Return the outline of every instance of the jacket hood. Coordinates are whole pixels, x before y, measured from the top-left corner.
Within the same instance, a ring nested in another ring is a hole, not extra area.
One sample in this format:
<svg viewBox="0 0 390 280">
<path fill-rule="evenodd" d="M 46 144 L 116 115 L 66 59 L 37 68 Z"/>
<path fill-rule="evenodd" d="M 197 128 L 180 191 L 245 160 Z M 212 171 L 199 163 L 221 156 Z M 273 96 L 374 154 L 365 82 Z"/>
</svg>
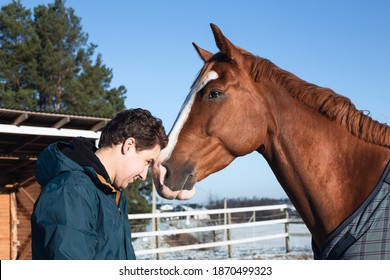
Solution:
<svg viewBox="0 0 390 280">
<path fill-rule="evenodd" d="M 63 172 L 72 171 L 82 171 L 90 174 L 93 169 L 98 176 L 102 177 L 107 183 L 110 183 L 109 176 L 101 162 L 95 155 L 96 147 L 88 140 L 79 136 L 68 143 L 64 142 L 57 142 L 50 145 L 42 151 L 38 158 L 35 168 L 35 176 L 38 183 L 43 187 L 51 180 L 59 174 Z"/>
</svg>

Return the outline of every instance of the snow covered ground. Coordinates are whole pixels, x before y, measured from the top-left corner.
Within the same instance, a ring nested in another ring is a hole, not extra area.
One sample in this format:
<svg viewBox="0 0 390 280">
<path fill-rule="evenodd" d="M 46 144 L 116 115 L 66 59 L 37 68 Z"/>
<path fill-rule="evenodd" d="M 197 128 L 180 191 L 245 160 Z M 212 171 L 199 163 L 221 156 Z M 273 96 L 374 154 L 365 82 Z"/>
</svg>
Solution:
<svg viewBox="0 0 390 280">
<path fill-rule="evenodd" d="M 254 242 L 232 245 L 232 259 L 257 259 L 261 260 L 270 259 L 312 259 L 311 242 L 311 237 L 307 235 L 303 236 L 290 236 L 291 251 L 286 254 L 285 238 L 280 238 Z M 211 260 L 222 259 L 229 259 L 228 246 L 210 248 L 197 250 L 190 250 L 160 254 L 160 259 L 175 260 L 186 260 L 191 259 L 196 260 L 213 259 Z M 279 234 L 284 232 L 284 224 L 271 225 L 253 228 L 240 228 L 232 230 L 232 240 L 266 235 Z M 151 248 L 151 239 L 143 238 L 138 238 L 132 242 L 137 255 L 137 250 L 142 250 Z M 290 234 L 299 233 L 309 234 L 309 232 L 304 224 L 290 224 Z M 137 259 L 156 259 L 156 254 L 150 254 L 137 256 Z M 197 239 L 204 243 L 211 242 L 203 237 L 193 234 Z M 224 240 L 225 236 L 225 232 L 219 232 L 218 240 Z M 169 247 L 168 243 L 163 241 L 160 247 Z"/>
</svg>

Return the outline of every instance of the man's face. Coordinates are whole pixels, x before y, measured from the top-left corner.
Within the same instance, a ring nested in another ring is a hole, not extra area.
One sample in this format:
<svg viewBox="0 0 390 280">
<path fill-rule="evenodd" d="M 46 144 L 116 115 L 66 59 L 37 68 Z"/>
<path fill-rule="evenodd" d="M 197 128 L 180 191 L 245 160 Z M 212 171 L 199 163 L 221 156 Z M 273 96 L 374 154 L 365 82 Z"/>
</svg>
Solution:
<svg viewBox="0 0 390 280">
<path fill-rule="evenodd" d="M 155 161 L 161 150 L 159 145 L 157 145 L 153 148 L 148 150 L 137 151 L 134 144 L 132 148 L 127 151 L 124 155 L 124 159 L 123 163 L 119 168 L 117 175 L 114 181 L 114 186 L 119 189 L 125 189 L 129 184 L 133 182 L 137 179 L 145 180 L 147 177 L 148 169 L 153 163 Z"/>
</svg>

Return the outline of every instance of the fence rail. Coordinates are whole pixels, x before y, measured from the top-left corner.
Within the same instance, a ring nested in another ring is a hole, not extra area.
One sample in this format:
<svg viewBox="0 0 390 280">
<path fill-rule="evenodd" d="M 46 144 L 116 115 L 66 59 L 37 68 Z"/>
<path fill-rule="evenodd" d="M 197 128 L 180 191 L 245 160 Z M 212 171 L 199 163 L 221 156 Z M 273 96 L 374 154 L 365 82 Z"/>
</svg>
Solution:
<svg viewBox="0 0 390 280">
<path fill-rule="evenodd" d="M 208 248 L 223 246 L 228 246 L 229 257 L 232 257 L 232 245 L 265 240 L 285 238 L 286 253 L 291 251 L 290 236 L 302 236 L 302 234 L 292 234 L 289 229 L 289 224 L 300 222 L 295 219 L 293 220 L 289 218 L 289 209 L 287 204 L 277 205 L 250 207 L 232 208 L 205 210 L 199 210 L 180 212 L 171 212 L 140 214 L 129 214 L 128 217 L 130 221 L 150 219 L 153 223 L 152 231 L 132 232 L 132 238 L 151 238 L 154 240 L 152 248 L 146 249 L 136 250 L 136 256 L 152 254 L 157 254 L 157 259 L 160 259 L 160 254 L 165 253 Z M 169 236 L 181 234 L 189 234 L 205 232 L 215 232 L 217 231 L 224 231 L 225 235 L 224 240 L 209 242 L 198 244 L 185 245 L 173 247 L 161 247 L 159 239 L 163 236 Z M 184 218 L 188 221 L 203 217 L 208 217 L 212 215 L 223 215 L 223 224 L 199 226 L 188 228 L 160 230 L 160 225 L 163 220 L 175 218 L 177 219 Z M 277 224 L 284 224 L 284 232 L 247 238 L 233 239 L 231 233 L 232 229 L 262 227 Z M 256 221 L 256 213 L 271 210 L 280 210 L 280 214 L 281 218 L 269 220 Z M 232 215 L 244 212 L 253 213 L 248 222 L 232 223 Z"/>
</svg>

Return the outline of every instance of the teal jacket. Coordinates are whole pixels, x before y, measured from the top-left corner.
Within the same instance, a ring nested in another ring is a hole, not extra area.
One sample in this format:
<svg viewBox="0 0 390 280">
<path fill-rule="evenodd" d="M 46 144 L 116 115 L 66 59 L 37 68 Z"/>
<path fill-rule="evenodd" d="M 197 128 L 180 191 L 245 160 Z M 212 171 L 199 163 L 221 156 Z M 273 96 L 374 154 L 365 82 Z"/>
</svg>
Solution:
<svg viewBox="0 0 390 280">
<path fill-rule="evenodd" d="M 32 259 L 118 259 L 136 259 L 131 242 L 130 224 L 127 217 L 128 209 L 128 202 L 123 192 L 118 191 L 109 184 L 106 171 L 94 153 L 96 149 L 87 139 L 80 138 L 70 143 L 59 142 L 52 144 L 43 151 L 37 160 L 35 177 L 43 189 L 35 204 L 31 219 L 32 231 Z M 65 155 L 61 150 L 65 148 L 83 156 L 84 160 L 79 161 L 88 164 L 88 157 L 92 158 L 90 165 L 81 165 Z M 99 175 L 95 169 L 103 170 Z"/>
</svg>

